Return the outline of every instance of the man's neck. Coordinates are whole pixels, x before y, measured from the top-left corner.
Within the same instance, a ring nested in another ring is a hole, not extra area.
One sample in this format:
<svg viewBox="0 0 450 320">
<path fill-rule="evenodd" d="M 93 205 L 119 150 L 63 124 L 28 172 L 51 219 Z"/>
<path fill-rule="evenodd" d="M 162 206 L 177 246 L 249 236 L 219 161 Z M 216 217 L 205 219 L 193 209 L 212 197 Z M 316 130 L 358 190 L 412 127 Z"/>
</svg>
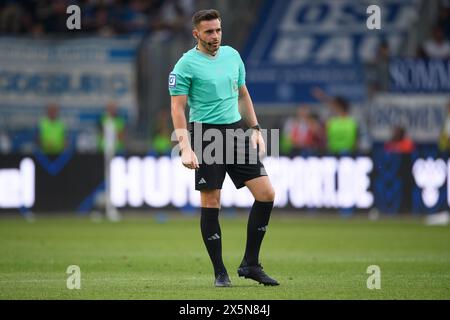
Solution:
<svg viewBox="0 0 450 320">
<path fill-rule="evenodd" d="M 200 51 L 205 54 L 207 54 L 214 57 L 217 54 L 218 50 L 217 50 L 213 52 L 211 52 L 207 50 L 199 43 L 198 43 L 196 47 L 196 49 Z"/>
</svg>

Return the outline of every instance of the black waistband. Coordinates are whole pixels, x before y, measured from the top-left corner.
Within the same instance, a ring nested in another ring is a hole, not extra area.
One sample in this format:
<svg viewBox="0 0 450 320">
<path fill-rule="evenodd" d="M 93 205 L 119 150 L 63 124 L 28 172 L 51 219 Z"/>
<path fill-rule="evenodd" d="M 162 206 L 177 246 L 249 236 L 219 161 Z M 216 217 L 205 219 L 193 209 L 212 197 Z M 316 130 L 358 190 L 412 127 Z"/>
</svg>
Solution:
<svg viewBox="0 0 450 320">
<path fill-rule="evenodd" d="M 238 121 L 233 123 L 227 124 L 213 124 L 194 122 L 190 122 L 190 129 L 193 129 L 194 125 L 201 125 L 203 129 L 217 128 L 218 129 L 226 129 L 228 128 L 233 129 L 242 128 L 241 121 L 241 120 Z"/>
</svg>

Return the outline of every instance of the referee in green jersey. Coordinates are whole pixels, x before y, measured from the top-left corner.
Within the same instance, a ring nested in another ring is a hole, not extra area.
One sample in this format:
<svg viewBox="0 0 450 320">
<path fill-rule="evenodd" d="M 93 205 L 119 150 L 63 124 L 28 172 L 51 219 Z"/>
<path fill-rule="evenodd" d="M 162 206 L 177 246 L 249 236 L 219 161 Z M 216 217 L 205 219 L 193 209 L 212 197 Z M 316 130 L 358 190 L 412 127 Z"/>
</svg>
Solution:
<svg viewBox="0 0 450 320">
<path fill-rule="evenodd" d="M 278 285 L 279 283 L 264 272 L 259 260 L 259 252 L 269 221 L 275 195 L 273 187 L 259 158 L 265 151 L 265 145 L 249 93 L 245 84 L 245 69 L 244 64 L 238 52 L 229 46 L 221 46 L 222 31 L 220 13 L 215 10 L 200 10 L 193 15 L 193 36 L 198 41 L 195 47 L 183 54 L 169 76 L 169 90 L 171 97 L 171 112 L 173 123 L 181 152 L 182 165 L 190 169 L 195 169 L 195 188 L 201 192 L 201 233 L 207 250 L 213 265 L 215 277 L 215 286 L 220 287 L 232 286 L 222 259 L 221 231 L 218 218 L 220 207 L 220 193 L 227 172 L 237 189 L 247 186 L 255 199 L 249 215 L 247 229 L 247 239 L 244 257 L 237 271 L 239 276 L 254 280 L 265 285 Z M 224 147 L 217 152 L 223 161 L 199 161 L 208 148 L 209 140 L 203 138 L 208 130 L 221 133 Z M 189 133 L 185 114 L 185 106 L 189 104 Z M 251 129 L 249 134 L 243 136 L 244 129 L 241 120 Z M 252 152 L 255 161 L 250 160 Z"/>
</svg>

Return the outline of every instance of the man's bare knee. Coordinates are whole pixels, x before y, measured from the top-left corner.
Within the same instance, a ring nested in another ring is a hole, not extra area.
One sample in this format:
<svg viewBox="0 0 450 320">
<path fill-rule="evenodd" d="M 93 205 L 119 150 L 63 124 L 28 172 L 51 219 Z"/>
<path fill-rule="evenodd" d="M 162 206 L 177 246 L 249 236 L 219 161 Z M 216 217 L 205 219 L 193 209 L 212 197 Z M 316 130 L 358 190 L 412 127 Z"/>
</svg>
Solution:
<svg viewBox="0 0 450 320">
<path fill-rule="evenodd" d="M 211 191 L 202 191 L 201 194 L 201 206 L 205 208 L 220 208 L 220 190 L 213 190 Z"/>
<path fill-rule="evenodd" d="M 273 188 L 271 186 L 270 188 L 266 188 L 259 193 L 257 198 L 255 199 L 262 202 L 271 202 L 275 200 L 275 192 Z"/>
</svg>

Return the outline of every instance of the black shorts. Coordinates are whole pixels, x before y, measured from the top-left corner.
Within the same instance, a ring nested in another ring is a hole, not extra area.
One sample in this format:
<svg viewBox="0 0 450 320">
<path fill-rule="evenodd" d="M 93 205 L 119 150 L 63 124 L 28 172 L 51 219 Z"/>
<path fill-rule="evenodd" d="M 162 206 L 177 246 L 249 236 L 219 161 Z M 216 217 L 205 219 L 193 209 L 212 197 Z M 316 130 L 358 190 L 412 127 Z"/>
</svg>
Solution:
<svg viewBox="0 0 450 320">
<path fill-rule="evenodd" d="M 195 189 L 200 190 L 221 189 L 227 172 L 237 189 L 244 187 L 246 181 L 262 176 L 268 176 L 265 169 L 259 158 L 258 149 L 253 149 L 250 144 L 250 130 L 246 131 L 239 121 L 231 124 L 222 125 L 199 123 L 192 123 L 190 128 L 191 146 L 195 153 L 199 161 L 199 169 L 196 169 L 195 176 Z"/>
</svg>

